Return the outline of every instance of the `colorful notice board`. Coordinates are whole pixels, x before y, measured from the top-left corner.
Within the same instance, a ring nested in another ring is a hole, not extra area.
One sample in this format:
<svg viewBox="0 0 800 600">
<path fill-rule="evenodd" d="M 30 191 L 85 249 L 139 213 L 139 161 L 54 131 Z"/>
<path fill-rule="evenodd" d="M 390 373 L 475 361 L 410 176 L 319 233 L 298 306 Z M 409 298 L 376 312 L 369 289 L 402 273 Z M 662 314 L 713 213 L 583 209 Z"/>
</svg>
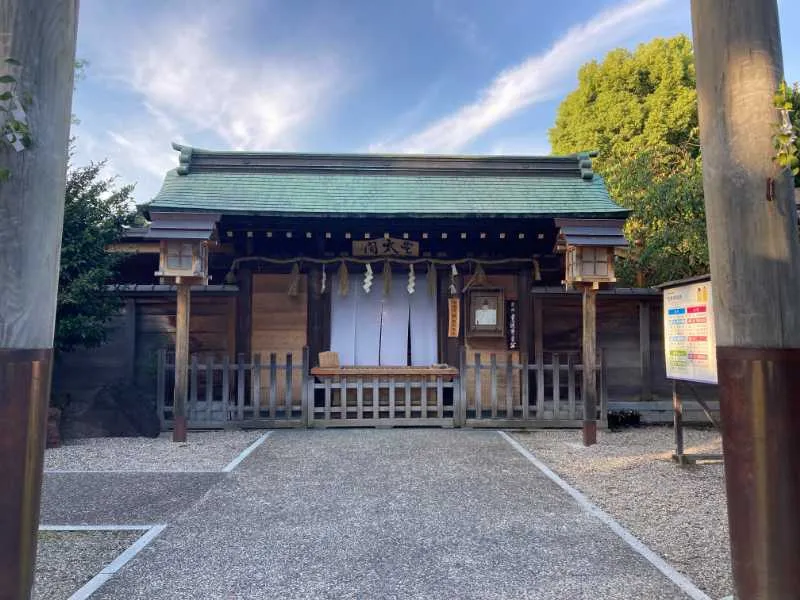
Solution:
<svg viewBox="0 0 800 600">
<path fill-rule="evenodd" d="M 697 281 L 664 288 L 664 342 L 667 377 L 672 379 L 717 384 L 716 345 L 711 288 L 711 281 Z"/>
</svg>

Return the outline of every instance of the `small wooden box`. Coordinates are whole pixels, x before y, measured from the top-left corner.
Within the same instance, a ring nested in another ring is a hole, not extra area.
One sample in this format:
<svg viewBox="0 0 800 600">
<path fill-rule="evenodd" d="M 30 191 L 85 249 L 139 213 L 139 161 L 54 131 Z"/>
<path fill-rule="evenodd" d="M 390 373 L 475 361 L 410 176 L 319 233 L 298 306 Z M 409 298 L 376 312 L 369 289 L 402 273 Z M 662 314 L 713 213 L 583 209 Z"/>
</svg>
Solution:
<svg viewBox="0 0 800 600">
<path fill-rule="evenodd" d="M 326 351 L 328 352 L 319 352 L 319 366 L 323 368 L 339 368 L 339 358 L 337 352 Z"/>
</svg>

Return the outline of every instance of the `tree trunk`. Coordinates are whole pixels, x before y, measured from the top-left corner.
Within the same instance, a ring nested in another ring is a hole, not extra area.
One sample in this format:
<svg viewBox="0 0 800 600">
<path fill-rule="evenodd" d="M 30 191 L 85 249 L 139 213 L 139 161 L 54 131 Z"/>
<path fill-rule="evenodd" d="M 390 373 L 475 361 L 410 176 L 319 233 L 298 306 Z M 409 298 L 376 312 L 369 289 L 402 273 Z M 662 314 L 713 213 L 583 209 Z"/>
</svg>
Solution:
<svg viewBox="0 0 800 600">
<path fill-rule="evenodd" d="M 10 57 L 20 61 L 20 67 L 0 62 L 0 70 L 17 77 L 19 97 L 31 96 L 26 110 L 32 139 L 32 147 L 18 152 L 4 144 L 0 148 L 0 165 L 11 172 L 10 180 L 0 183 L 0 282 L 0 424 L 0 471 L 3 475 L 3 490 L 0 496 L 0 573 L 3 598 L 28 599 L 33 579 L 47 409 L 49 394 L 65 184 L 78 9 L 76 0 L 0 0 L 0 61 Z"/>
<path fill-rule="evenodd" d="M 800 521 L 797 508 L 800 504 L 800 403 L 795 399 L 800 385 L 800 279 L 798 270 L 800 250 L 790 175 L 774 166 L 773 125 L 779 119 L 772 100 L 783 74 L 776 0 L 692 0 L 692 9 L 705 198 L 713 289 L 725 461 L 733 565 L 737 598 L 771 600 L 796 597 L 800 586 Z"/>
</svg>

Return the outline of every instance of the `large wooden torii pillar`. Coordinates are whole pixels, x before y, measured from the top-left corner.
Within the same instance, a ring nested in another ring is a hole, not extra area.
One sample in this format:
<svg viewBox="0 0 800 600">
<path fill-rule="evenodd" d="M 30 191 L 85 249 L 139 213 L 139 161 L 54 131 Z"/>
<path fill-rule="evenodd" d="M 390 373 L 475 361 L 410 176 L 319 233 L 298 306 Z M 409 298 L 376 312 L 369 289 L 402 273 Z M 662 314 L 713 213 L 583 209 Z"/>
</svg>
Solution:
<svg viewBox="0 0 800 600">
<path fill-rule="evenodd" d="M 15 148 L 4 142 L 0 148 L 0 165 L 11 175 L 0 183 L 0 369 L 0 472 L 3 481 L 0 493 L 0 599 L 27 599 L 30 595 L 34 571 L 46 425 L 53 352 L 60 249 L 63 216 L 78 8 L 78 0 L 0 0 L 0 74 L 15 77 L 17 85 L 0 84 L 2 93 L 16 89 L 21 99 L 30 94 L 32 102 L 23 101 L 32 143 L 26 148 Z M 4 61 L 12 57 L 18 64 Z"/>
<path fill-rule="evenodd" d="M 784 600 L 800 598 L 800 247 L 790 173 L 775 166 L 772 137 L 780 117 L 773 101 L 783 74 L 777 0 L 691 0 L 705 197 L 713 290 L 725 468 L 734 580 L 737 598 L 744 600 Z"/>
</svg>

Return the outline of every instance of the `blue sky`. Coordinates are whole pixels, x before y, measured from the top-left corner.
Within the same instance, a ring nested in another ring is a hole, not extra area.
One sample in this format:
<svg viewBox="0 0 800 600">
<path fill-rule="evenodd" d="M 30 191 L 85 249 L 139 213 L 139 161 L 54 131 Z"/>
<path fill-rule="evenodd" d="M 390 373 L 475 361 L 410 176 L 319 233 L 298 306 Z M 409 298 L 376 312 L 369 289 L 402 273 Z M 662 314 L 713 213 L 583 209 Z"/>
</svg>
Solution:
<svg viewBox="0 0 800 600">
<path fill-rule="evenodd" d="M 631 47 L 655 37 L 691 33 L 688 0 L 365 0 L 82 0 L 77 55 L 90 63 L 85 79 L 77 84 L 72 110 L 82 122 L 72 129 L 78 141 L 73 164 L 108 158 L 108 173 L 118 175 L 121 183 L 136 182 L 136 201 L 146 202 L 158 191 L 164 173 L 178 162 L 171 141 L 217 149 L 359 152 L 365 151 L 499 154 L 548 154 L 547 130 L 552 124 L 559 101 L 575 86 L 578 67 L 618 47 Z M 785 73 L 789 81 L 800 80 L 800 37 L 783 30 Z M 782 26 L 800 22 L 800 1 L 780 0 Z"/>
</svg>

